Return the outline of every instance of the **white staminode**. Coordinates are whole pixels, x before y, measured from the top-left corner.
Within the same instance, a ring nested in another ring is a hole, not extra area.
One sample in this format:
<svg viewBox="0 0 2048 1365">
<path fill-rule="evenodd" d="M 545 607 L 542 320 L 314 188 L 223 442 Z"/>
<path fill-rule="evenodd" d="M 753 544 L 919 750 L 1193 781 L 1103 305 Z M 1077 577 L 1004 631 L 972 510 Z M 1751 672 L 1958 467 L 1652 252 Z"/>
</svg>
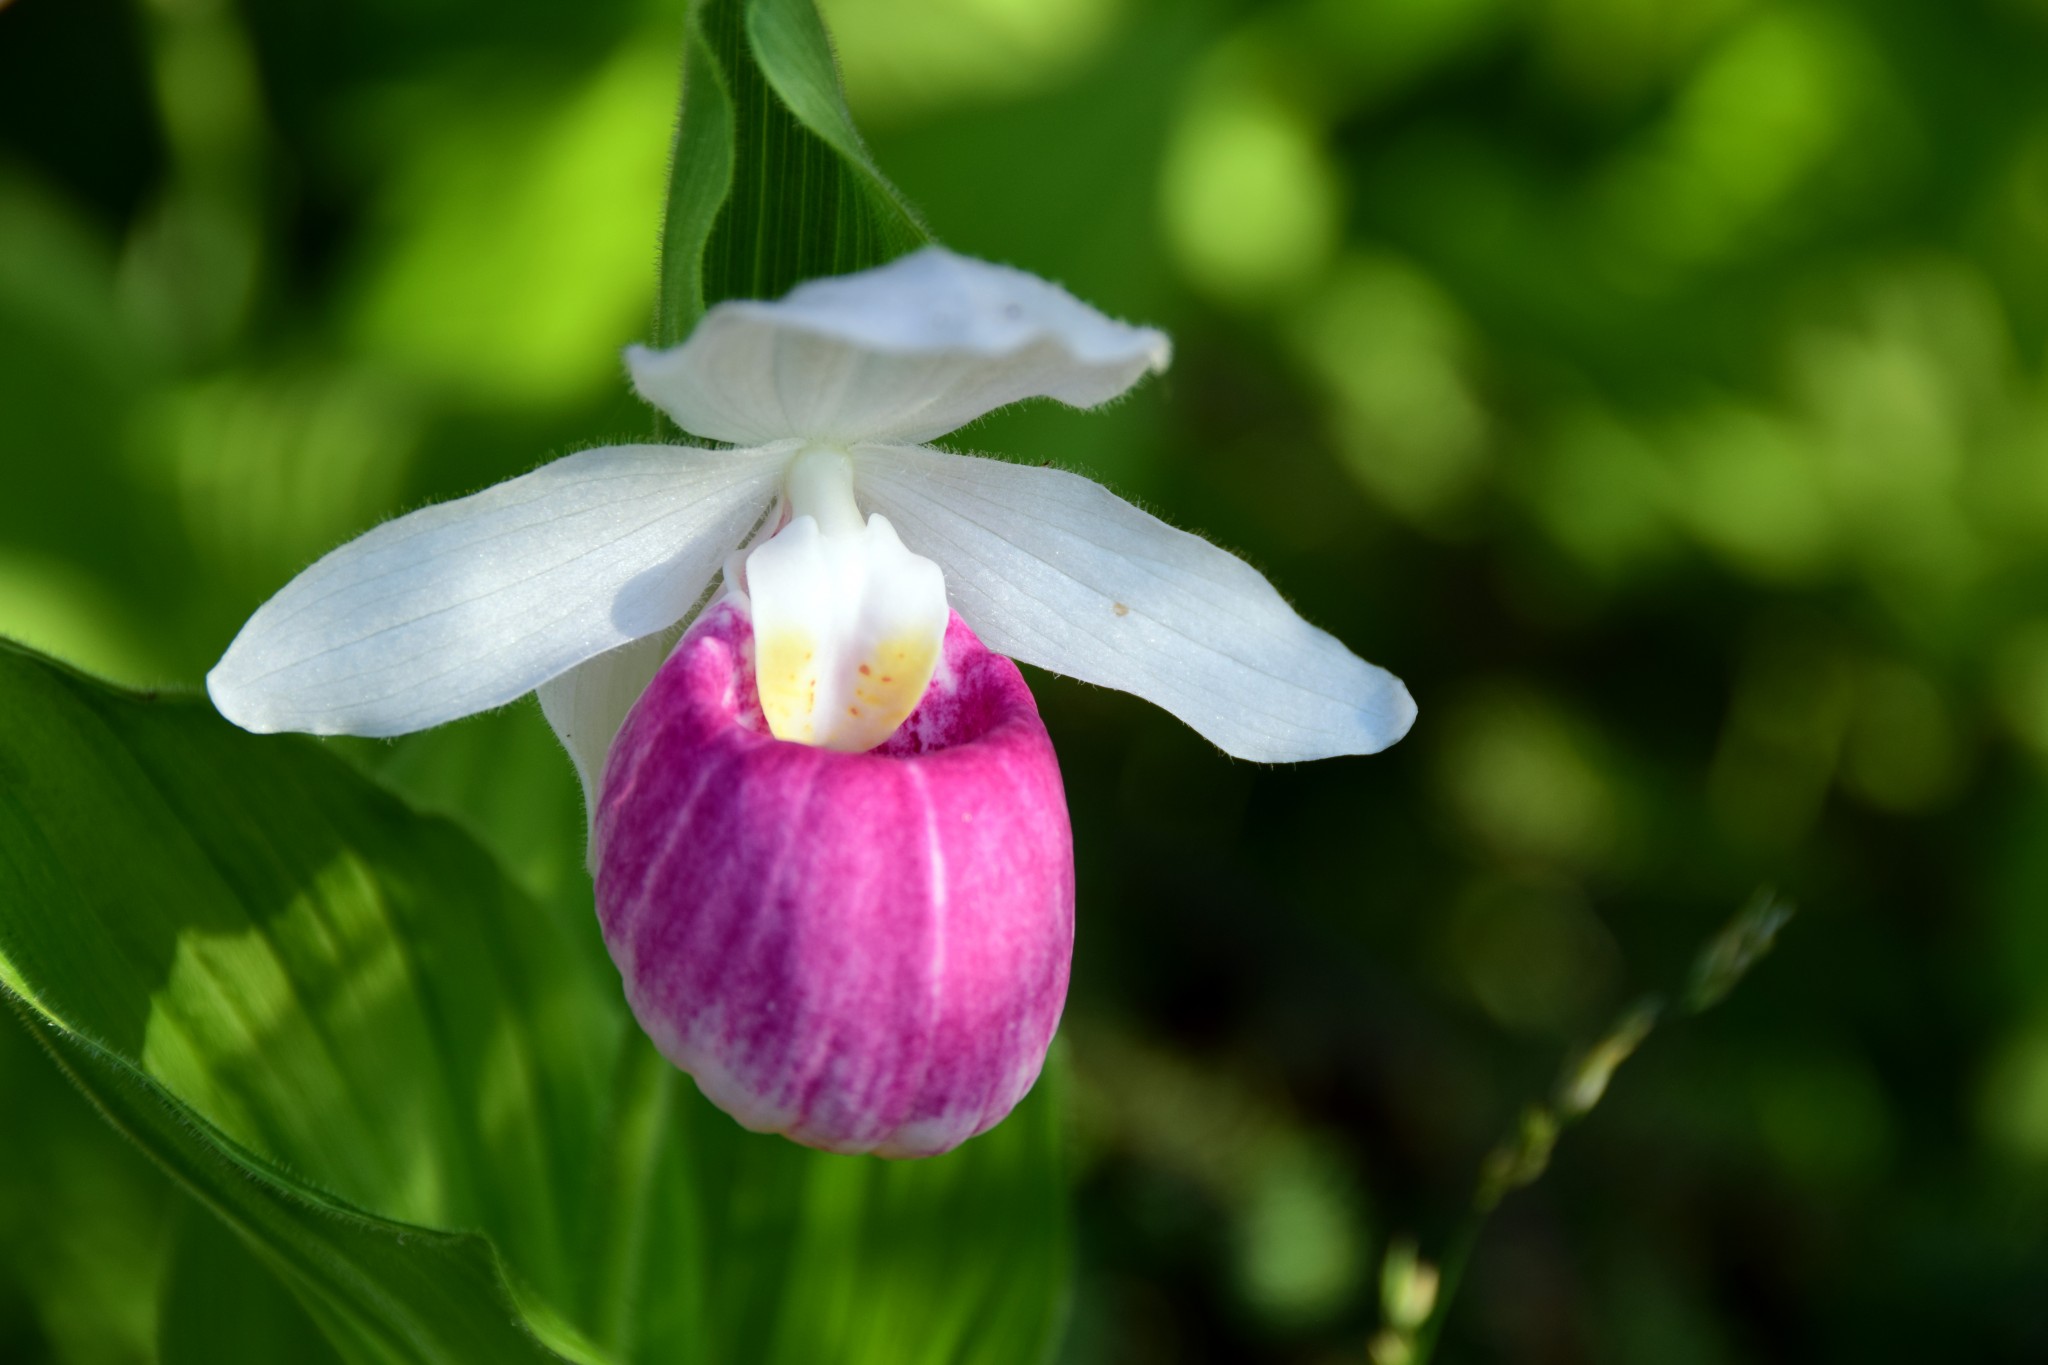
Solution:
<svg viewBox="0 0 2048 1365">
<path fill-rule="evenodd" d="M 1163 334 L 1113 321 L 1039 278 L 930 247 L 862 273 L 806 283 L 781 300 L 720 303 L 677 348 L 627 351 L 635 388 L 690 433 L 734 448 L 645 445 L 588 450 L 469 497 L 405 515 L 326 555 L 256 611 L 207 680 L 222 714 L 249 729 L 395 735 L 503 704 L 533 690 L 591 788 L 615 734 L 712 577 L 781 496 L 791 497 L 793 519 L 746 564 L 757 632 L 788 631 L 819 643 L 815 704 L 778 704 L 777 732 L 851 748 L 873 740 L 846 710 L 861 703 L 844 682 L 900 629 L 926 642 L 943 629 L 947 599 L 990 648 L 1057 673 L 1132 692 L 1167 708 L 1231 754 L 1270 762 L 1374 752 L 1401 738 L 1415 711 L 1403 684 L 1300 618 L 1259 573 L 1225 551 L 1169 526 L 1073 473 L 945 453 L 922 445 L 1006 403 L 1042 396 L 1085 408 L 1111 399 L 1169 360 Z M 896 695 L 875 716 L 904 709 Z"/>
<path fill-rule="evenodd" d="M 943 577 L 937 565 L 906 550 L 888 521 L 878 513 L 862 521 L 855 499 L 852 460 L 842 452 L 816 446 L 797 455 L 786 482 L 790 522 L 746 558 L 746 583 L 751 605 L 757 683 L 764 716 L 775 737 L 862 753 L 887 739 L 917 706 L 936 668 L 949 615 Z"/>
</svg>

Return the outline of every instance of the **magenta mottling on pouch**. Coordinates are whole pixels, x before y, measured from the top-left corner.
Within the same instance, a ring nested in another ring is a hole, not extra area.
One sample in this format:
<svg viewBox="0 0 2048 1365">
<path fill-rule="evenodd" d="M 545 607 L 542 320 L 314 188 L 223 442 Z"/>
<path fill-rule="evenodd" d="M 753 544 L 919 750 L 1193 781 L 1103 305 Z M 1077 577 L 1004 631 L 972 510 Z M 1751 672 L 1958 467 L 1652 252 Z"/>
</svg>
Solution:
<svg viewBox="0 0 2048 1365">
<path fill-rule="evenodd" d="M 633 1011 L 658 1048 L 739 1123 L 827 1150 L 912 1158 L 944 1152 L 1001 1121 L 1037 1080 L 1063 1008 L 1072 954 L 1074 890 L 1071 832 L 1057 760 L 1030 693 L 1013 662 L 987 651 L 955 613 L 949 622 L 941 665 L 917 711 L 887 743 L 856 755 L 773 739 L 758 716 L 746 613 L 731 599 L 710 608 L 669 658 L 626 720 L 608 762 L 594 828 L 601 927 Z"/>
</svg>

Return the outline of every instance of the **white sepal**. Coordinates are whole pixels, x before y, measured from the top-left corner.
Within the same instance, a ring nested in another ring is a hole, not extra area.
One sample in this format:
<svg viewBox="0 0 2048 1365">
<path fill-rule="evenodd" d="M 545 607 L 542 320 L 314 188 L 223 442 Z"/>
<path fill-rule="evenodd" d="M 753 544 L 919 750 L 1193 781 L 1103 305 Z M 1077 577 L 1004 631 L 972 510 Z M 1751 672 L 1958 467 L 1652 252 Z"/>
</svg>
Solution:
<svg viewBox="0 0 2048 1365">
<path fill-rule="evenodd" d="M 544 715 L 576 767 L 589 812 L 594 813 L 609 749 L 626 717 L 680 638 L 681 622 L 591 658 L 539 686 L 537 696 Z"/>
<path fill-rule="evenodd" d="M 803 283 L 779 301 L 730 301 L 712 308 L 682 345 L 659 352 L 631 346 L 626 355 L 637 391 L 695 436 L 747 445 L 791 437 L 842 447 L 858 442 L 920 442 L 935 438 L 999 407 L 1041 395 L 1084 409 L 1109 400 L 1168 363 L 1171 348 L 1164 334 L 1111 320 L 1054 285 L 1027 273 L 928 247 L 871 270 Z"/>
<path fill-rule="evenodd" d="M 832 534 L 821 531 L 816 515 L 799 515 L 746 558 L 746 586 L 751 605 L 756 677 L 763 714 L 776 738 L 862 753 L 887 739 L 918 705 L 939 661 L 949 614 L 944 580 L 936 564 L 906 550 L 886 518 L 874 514 L 861 529 Z"/>
<path fill-rule="evenodd" d="M 221 714 L 247 730 L 382 735 L 410 732 L 506 703 L 586 660 L 671 625 L 693 605 L 730 548 L 744 537 L 772 497 L 790 447 L 716 451 L 651 444 L 603 448 L 576 454 L 469 497 L 434 505 L 384 524 L 318 560 L 254 613 L 207 680 Z"/>
<path fill-rule="evenodd" d="M 941 566 L 956 609 L 991 649 L 1057 673 L 1133 693 L 1167 709 L 1229 753 L 1249 759 L 1283 762 L 1379 751 L 1403 737 L 1417 708 L 1399 678 L 1354 656 L 1334 637 L 1302 620 L 1258 571 L 1207 541 L 1171 527 L 1082 477 L 1067 472 L 909 447 L 865 447 L 854 451 L 857 490 L 865 503 L 887 513 L 910 544 Z"/>
</svg>

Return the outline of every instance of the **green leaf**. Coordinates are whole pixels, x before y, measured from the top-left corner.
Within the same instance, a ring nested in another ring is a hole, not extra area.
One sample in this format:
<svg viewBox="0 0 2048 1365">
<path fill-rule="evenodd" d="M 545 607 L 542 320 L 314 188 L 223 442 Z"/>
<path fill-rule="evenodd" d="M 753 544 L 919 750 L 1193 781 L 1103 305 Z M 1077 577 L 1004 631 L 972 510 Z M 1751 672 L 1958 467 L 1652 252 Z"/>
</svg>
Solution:
<svg viewBox="0 0 2048 1365">
<path fill-rule="evenodd" d="M 197 703 L 125 696 L 12 647 L 0 650 L 0 977 L 33 1009 L 36 1030 L 95 1103 L 177 1179 L 268 1251 L 296 1294 L 414 1347 L 372 1359 L 467 1359 L 459 1343 L 503 1337 L 500 1359 L 546 1359 L 530 1333 L 511 1329 L 509 1305 L 531 1286 L 538 1301 L 573 1304 L 583 1287 L 583 1193 L 595 1162 L 604 1078 L 590 1060 L 614 1055 L 623 1026 L 604 967 L 587 942 L 530 904 L 452 824 L 421 820 L 311 740 L 244 736 Z M 447 1246 L 425 1246 L 412 1227 L 480 1234 Z M 438 1265 L 433 1277 L 404 1269 L 422 1258 Z"/>
<path fill-rule="evenodd" d="M 547 1306 L 516 1290 L 488 1240 L 477 1234 L 450 1234 L 369 1217 L 231 1141 L 136 1070 L 26 1009 L 28 1025 L 106 1118 L 239 1235 L 286 1285 L 346 1360 L 371 1365 L 423 1362 L 602 1360 Z"/>
<path fill-rule="evenodd" d="M 155 1307 L 166 1242 L 158 1233 L 178 1204 L 189 1203 L 146 1158 L 107 1126 L 4 1005 L 0 1005 L 0 1201 L 0 1358 L 91 1363 L 147 1360 L 155 1334 Z"/>
<path fill-rule="evenodd" d="M 174 1224 L 167 1267 L 159 1294 L 156 1348 L 158 1365 L 273 1365 L 287 1360 L 295 1365 L 337 1365 L 339 1359 L 315 1323 L 285 1287 L 223 1221 L 188 1200 Z"/>
<path fill-rule="evenodd" d="M 827 34 L 810 0 L 696 0 L 691 10 L 684 62 L 684 88 L 665 217 L 655 344 L 672 345 L 686 336 L 707 307 L 726 298 L 775 298 L 803 280 L 871 267 L 928 243 L 929 235 L 871 158 L 847 110 Z"/>
<path fill-rule="evenodd" d="M 315 740 L 244 735 L 195 700 L 124 694 L 18 648 L 0 644 L 0 971 L 28 1027 L 103 1114 L 228 1227 L 350 1362 L 541 1361 L 1038 1362 L 1049 1352 L 1062 1304 L 1067 1264 L 1057 1088 L 1051 1077 L 1006 1124 L 945 1158 L 906 1164 L 830 1156 L 745 1132 L 702 1100 L 631 1025 L 589 915 L 551 914 L 511 883 L 452 820 L 420 817 Z M 525 818 L 495 799 L 477 807 L 493 820 Z M 199 1331 L 204 1319 L 167 1322 L 165 1332 Z"/>
<path fill-rule="evenodd" d="M 744 1361 L 775 1365 L 1035 1365 L 1051 1355 L 1066 1307 L 1068 1226 L 1060 1157 L 1063 1140 L 1058 1059 L 1032 1094 L 1004 1124 L 945 1157 L 907 1163 L 837 1157 L 747 1133 L 701 1099 L 687 1081 L 648 1049 L 639 1051 L 621 1071 L 617 1131 L 637 1137 L 619 1143 L 609 1208 L 616 1230 L 607 1280 L 615 1297 L 610 1321 L 633 1325 L 620 1353 L 641 1360 Z M 701 1275 L 680 1287 L 667 1266 L 701 1266 Z M 682 1290 L 664 1300 L 664 1285 Z"/>
</svg>

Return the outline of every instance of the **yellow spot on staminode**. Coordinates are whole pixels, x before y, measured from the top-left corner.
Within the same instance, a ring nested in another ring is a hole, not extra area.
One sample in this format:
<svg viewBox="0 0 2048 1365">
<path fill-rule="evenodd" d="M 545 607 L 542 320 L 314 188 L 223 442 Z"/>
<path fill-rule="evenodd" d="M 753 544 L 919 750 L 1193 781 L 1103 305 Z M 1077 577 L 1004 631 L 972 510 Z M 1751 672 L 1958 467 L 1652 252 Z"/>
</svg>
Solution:
<svg viewBox="0 0 2048 1365">
<path fill-rule="evenodd" d="M 786 631 L 757 638 L 757 676 L 763 715 L 776 738 L 814 743 L 848 752 L 863 752 L 885 741 L 917 707 L 936 667 L 943 639 L 895 638 L 878 641 L 865 657 L 850 658 L 842 666 L 846 672 L 835 676 L 818 666 L 814 639 L 802 633 Z M 882 660 L 890 660 L 888 673 L 881 673 Z"/>
<path fill-rule="evenodd" d="M 847 706 L 846 718 L 836 721 L 821 742 L 844 750 L 863 751 L 881 743 L 907 719 L 922 697 L 935 668 L 942 640 L 910 637 L 878 640 L 866 658 L 855 661 L 846 681 L 847 691 L 860 704 Z M 891 660 L 889 673 L 881 673 L 881 660 Z"/>
<path fill-rule="evenodd" d="M 808 636 L 793 632 L 781 632 L 756 639 L 757 663 L 756 674 L 762 712 L 772 734 L 781 739 L 809 741 L 814 734 L 813 709 L 819 680 L 814 666 L 815 646 Z"/>
</svg>

